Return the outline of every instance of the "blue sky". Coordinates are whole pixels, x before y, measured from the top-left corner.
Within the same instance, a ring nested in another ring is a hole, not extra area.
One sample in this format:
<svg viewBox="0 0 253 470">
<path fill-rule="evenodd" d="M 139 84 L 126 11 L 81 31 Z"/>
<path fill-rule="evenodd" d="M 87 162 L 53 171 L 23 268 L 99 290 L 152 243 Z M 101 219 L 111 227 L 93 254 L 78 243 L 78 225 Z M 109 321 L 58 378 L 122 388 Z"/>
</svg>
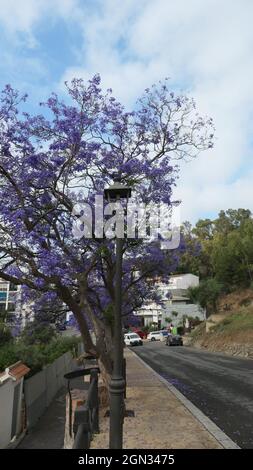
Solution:
<svg viewBox="0 0 253 470">
<path fill-rule="evenodd" d="M 253 2 L 249 0 L 204 0 L 138 0 L 51 0 L 0 0 L 0 86 L 10 83 L 15 87 L 29 93 L 31 110 L 36 111 L 38 103 L 47 97 L 52 90 L 64 95 L 64 81 L 76 77 L 88 78 L 100 72 L 105 88 L 113 87 L 114 95 L 130 107 L 145 88 L 161 78 L 170 77 L 171 87 L 181 89 L 195 97 L 200 112 L 213 117 L 216 129 L 216 141 L 215 148 L 203 154 L 193 161 L 181 164 L 181 176 L 174 197 L 182 199 L 181 219 L 195 221 L 200 217 L 215 216 L 220 209 L 244 207 L 253 210 L 252 122 L 253 108 L 253 62 L 252 58 L 253 38 L 252 22 L 253 14 Z"/>
</svg>

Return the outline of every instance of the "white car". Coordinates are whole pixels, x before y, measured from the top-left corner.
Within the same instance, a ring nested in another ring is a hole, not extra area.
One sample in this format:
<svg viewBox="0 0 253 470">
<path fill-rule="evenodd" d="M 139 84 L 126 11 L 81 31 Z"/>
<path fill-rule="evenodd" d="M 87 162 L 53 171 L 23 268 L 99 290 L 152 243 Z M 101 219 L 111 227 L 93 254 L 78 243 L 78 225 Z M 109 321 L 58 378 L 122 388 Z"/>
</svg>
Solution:
<svg viewBox="0 0 253 470">
<path fill-rule="evenodd" d="M 150 332 L 147 337 L 147 340 L 152 341 L 160 341 L 161 339 L 161 331 L 152 331 L 154 332 Z"/>
<path fill-rule="evenodd" d="M 124 335 L 124 341 L 126 346 L 135 346 L 142 345 L 143 343 L 143 342 L 139 335 L 135 333 L 128 333 Z"/>
</svg>

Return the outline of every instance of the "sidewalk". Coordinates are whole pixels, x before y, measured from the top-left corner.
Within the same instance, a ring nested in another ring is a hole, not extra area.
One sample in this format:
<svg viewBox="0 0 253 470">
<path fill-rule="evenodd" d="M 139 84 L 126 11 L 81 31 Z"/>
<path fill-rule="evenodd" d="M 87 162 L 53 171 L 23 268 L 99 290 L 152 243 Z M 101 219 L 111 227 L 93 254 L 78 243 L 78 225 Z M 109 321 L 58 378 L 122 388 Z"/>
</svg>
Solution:
<svg viewBox="0 0 253 470">
<path fill-rule="evenodd" d="M 223 447 L 176 397 L 157 376 L 157 375 L 143 365 L 133 352 L 126 348 L 125 355 L 127 362 L 127 389 L 126 410 L 134 410 L 134 417 L 126 417 L 124 421 L 124 432 L 123 449 L 129 449 L 217 449 Z M 95 435 L 90 448 L 108 448 L 109 418 L 104 417 L 106 409 L 102 409 L 100 415 L 100 434 Z"/>
<path fill-rule="evenodd" d="M 38 421 L 35 427 L 28 432 L 18 446 L 17 449 L 59 449 L 63 447 L 65 423 L 65 403 L 66 389 L 62 388 L 58 393 L 43 415 Z"/>
<path fill-rule="evenodd" d="M 127 362 L 127 390 L 126 409 L 134 412 L 134 417 L 126 417 L 124 421 L 124 432 L 123 449 L 214 449 L 223 447 L 195 416 L 186 407 L 176 396 L 177 392 L 172 393 L 159 377 L 149 368 L 129 349 L 125 349 L 125 355 Z M 63 447 L 65 422 L 65 403 L 66 389 L 62 388 L 59 392 L 45 413 L 40 419 L 36 425 L 24 438 L 18 446 L 19 449 L 55 449 Z M 95 435 L 91 445 L 91 449 L 108 449 L 109 433 L 109 418 L 104 416 L 108 408 L 103 408 L 100 412 L 100 434 Z M 83 383 L 79 378 L 72 382 L 73 388 L 86 389 L 87 385 Z M 219 437 L 224 439 L 224 435 Z"/>
<path fill-rule="evenodd" d="M 66 416 L 66 399 L 67 389 L 66 387 L 62 387 L 54 398 L 52 402 L 33 428 L 28 432 L 17 447 L 19 449 L 59 449 L 63 448 Z M 88 384 L 83 382 L 81 378 L 71 380 L 71 388 L 76 389 L 82 389 L 87 390 Z"/>
</svg>

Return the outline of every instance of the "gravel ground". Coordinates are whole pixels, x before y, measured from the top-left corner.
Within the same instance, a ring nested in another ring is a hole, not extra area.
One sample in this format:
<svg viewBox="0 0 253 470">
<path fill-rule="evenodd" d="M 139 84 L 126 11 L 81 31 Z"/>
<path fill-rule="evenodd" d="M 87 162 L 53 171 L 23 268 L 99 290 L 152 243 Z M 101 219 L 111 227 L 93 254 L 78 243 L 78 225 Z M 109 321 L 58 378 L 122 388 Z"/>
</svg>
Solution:
<svg viewBox="0 0 253 470">
<path fill-rule="evenodd" d="M 134 417 L 127 417 L 124 421 L 124 432 L 123 449 L 213 449 L 222 448 L 218 442 L 199 422 L 150 370 L 145 368 L 130 350 L 126 349 L 125 354 L 127 362 L 127 390 L 126 409 L 134 411 Z M 109 418 L 104 417 L 106 409 L 100 411 L 100 434 L 96 435 L 92 441 L 91 448 L 96 449 L 100 448 L 104 449 L 108 448 L 109 422 Z"/>
</svg>

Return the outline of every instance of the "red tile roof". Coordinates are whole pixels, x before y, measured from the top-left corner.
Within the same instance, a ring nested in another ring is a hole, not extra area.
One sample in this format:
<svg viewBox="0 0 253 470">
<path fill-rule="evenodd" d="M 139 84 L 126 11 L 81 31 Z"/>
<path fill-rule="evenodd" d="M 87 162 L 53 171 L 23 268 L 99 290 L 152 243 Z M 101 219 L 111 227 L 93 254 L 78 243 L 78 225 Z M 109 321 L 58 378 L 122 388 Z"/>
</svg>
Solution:
<svg viewBox="0 0 253 470">
<path fill-rule="evenodd" d="M 9 366 L 9 374 L 18 380 L 19 379 L 26 375 L 30 370 L 30 368 L 28 367 L 20 361 L 15 364 L 11 366 Z"/>
<path fill-rule="evenodd" d="M 30 368 L 28 367 L 20 361 L 16 362 L 18 363 L 13 364 L 6 368 L 4 372 L 0 373 L 0 378 L 5 376 L 7 380 L 8 377 L 18 380 L 25 376 L 30 370 Z"/>
</svg>

